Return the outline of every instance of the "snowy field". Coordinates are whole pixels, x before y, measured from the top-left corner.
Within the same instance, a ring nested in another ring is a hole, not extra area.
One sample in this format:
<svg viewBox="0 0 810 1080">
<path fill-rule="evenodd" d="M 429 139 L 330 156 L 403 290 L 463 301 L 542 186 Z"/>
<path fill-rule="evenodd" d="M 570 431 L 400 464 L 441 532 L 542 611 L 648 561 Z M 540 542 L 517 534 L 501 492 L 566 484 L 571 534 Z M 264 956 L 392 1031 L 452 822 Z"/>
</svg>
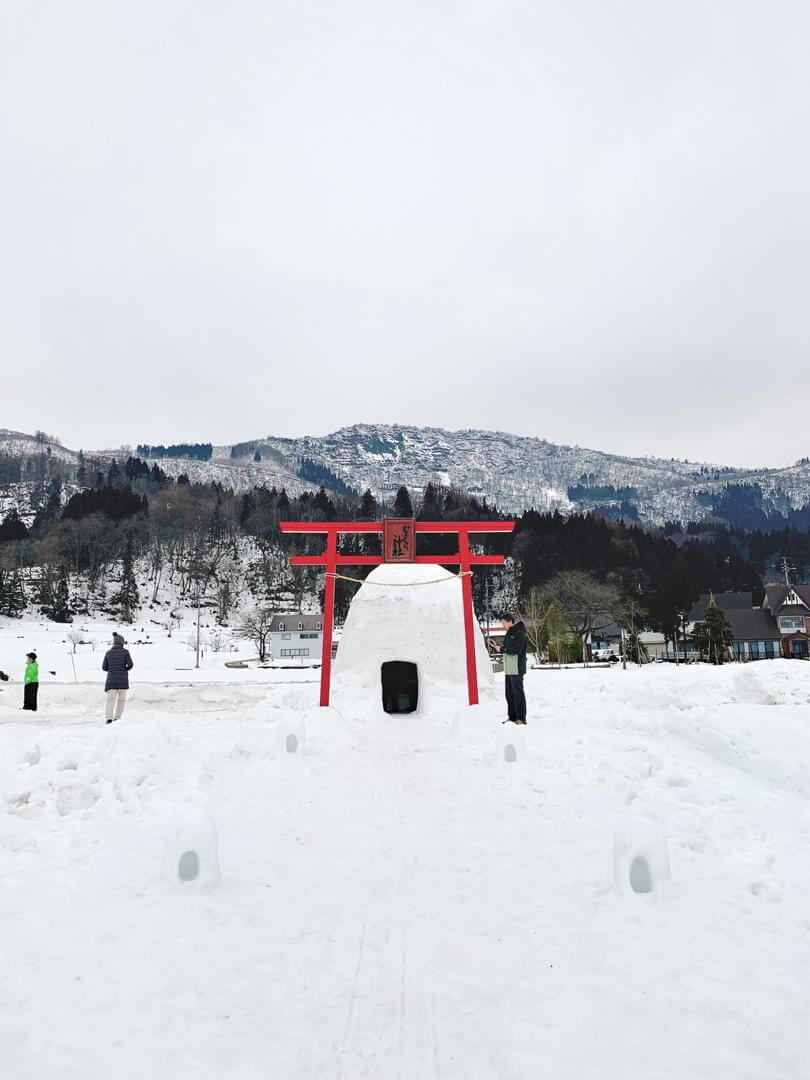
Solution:
<svg viewBox="0 0 810 1080">
<path fill-rule="evenodd" d="M 105 728 L 100 663 L 109 628 L 98 625 L 96 648 L 78 646 L 76 681 L 62 631 L 6 622 L 0 634 L 0 666 L 18 681 L 0 684 L 0 1073 L 5 1080 L 228 1080 L 326 1078 L 625 1080 L 800 1080 L 810 1073 L 810 1008 L 810 663 L 776 661 L 719 669 L 701 667 L 540 671 L 529 675 L 530 725 L 516 763 L 503 761 L 499 680 L 482 706 L 442 725 L 404 716 L 369 722 L 317 710 L 317 672 L 224 669 L 232 654 L 206 654 L 201 672 L 191 671 L 194 654 L 176 638 L 136 646 L 138 628 L 129 629 L 133 690 L 122 722 Z M 171 830 L 194 809 L 207 811 L 218 829 L 222 882 L 208 890 L 161 874 L 180 852 Z M 642 840 L 659 829 L 672 874 L 643 895 L 614 880 L 614 837 Z M 36 716 L 19 712 L 23 653 L 33 645 L 46 672 Z M 285 752 L 284 731 L 306 720 L 306 754 Z"/>
</svg>

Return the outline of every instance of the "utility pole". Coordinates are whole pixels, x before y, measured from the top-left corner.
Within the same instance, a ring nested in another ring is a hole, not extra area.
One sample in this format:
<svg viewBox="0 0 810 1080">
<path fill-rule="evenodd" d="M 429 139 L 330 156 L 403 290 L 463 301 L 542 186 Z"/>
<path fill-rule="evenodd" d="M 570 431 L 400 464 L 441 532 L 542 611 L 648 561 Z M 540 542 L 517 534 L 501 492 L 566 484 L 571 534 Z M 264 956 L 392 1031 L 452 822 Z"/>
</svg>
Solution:
<svg viewBox="0 0 810 1080">
<path fill-rule="evenodd" d="M 195 668 L 199 669 L 200 665 L 200 595 L 199 580 L 197 583 L 197 593 L 196 597 L 197 607 L 196 630 L 196 659 Z"/>
<path fill-rule="evenodd" d="M 795 571 L 795 567 L 789 565 L 788 562 L 787 557 L 783 557 L 781 561 L 781 567 L 784 577 L 786 589 L 791 589 L 790 573 Z"/>
</svg>

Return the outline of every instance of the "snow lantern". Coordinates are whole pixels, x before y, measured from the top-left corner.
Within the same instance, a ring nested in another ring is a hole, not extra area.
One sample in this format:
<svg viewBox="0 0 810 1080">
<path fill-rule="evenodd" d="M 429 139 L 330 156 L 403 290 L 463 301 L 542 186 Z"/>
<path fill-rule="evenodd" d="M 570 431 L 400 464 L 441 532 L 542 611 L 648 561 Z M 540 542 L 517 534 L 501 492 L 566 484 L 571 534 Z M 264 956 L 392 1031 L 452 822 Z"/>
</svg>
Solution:
<svg viewBox="0 0 810 1080">
<path fill-rule="evenodd" d="M 461 578 L 439 565 L 415 563 L 388 563 L 376 566 L 354 596 L 344 626 L 333 670 L 333 693 L 335 702 L 350 717 L 352 712 L 379 716 L 408 714 L 452 718 L 468 695 L 464 620 Z M 481 630 L 475 624 L 473 634 L 479 686 L 492 683 L 492 667 Z"/>
<path fill-rule="evenodd" d="M 303 716 L 297 716 L 293 713 L 286 715 L 279 723 L 279 747 L 282 753 L 289 754 L 306 754 L 306 724 Z"/>
<path fill-rule="evenodd" d="M 525 727 L 508 721 L 499 725 L 496 740 L 496 759 L 499 764 L 514 764 L 526 756 Z"/>
<path fill-rule="evenodd" d="M 625 820 L 616 831 L 613 850 L 614 876 L 617 887 L 626 894 L 656 894 L 663 885 L 671 880 L 671 875 L 667 839 L 660 825 L 652 817 L 634 816 Z"/>
<path fill-rule="evenodd" d="M 221 878 L 218 854 L 218 832 L 211 817 L 201 810 L 189 809 L 178 816 L 167 838 L 164 850 L 162 876 L 167 882 L 204 888 L 219 885 Z"/>
</svg>

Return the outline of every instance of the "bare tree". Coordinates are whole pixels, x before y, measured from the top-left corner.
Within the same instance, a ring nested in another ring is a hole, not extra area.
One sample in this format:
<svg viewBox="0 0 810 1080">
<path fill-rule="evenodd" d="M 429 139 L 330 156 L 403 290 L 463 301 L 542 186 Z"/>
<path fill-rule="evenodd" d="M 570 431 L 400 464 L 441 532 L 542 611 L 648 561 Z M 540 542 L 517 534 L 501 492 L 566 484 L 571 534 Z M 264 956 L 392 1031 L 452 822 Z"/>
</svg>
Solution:
<svg viewBox="0 0 810 1080">
<path fill-rule="evenodd" d="M 618 620 L 625 632 L 627 647 L 623 651 L 623 663 L 625 662 L 628 652 L 631 660 L 639 665 L 648 662 L 649 658 L 645 645 L 639 641 L 639 635 L 648 612 L 644 605 L 636 598 L 632 596 L 626 596 L 622 598 L 618 614 Z"/>
<path fill-rule="evenodd" d="M 538 602 L 548 607 L 556 603 L 563 613 L 569 629 L 582 640 L 583 661 L 587 666 L 587 640 L 596 614 L 608 613 L 617 618 L 621 608 L 621 596 L 614 586 L 601 583 L 586 571 L 572 570 L 559 573 L 539 589 Z"/>
<path fill-rule="evenodd" d="M 80 631 L 74 629 L 68 632 L 67 637 L 72 646 L 72 652 L 76 654 L 77 645 L 82 642 L 82 635 Z"/>
<path fill-rule="evenodd" d="M 545 627 L 550 647 L 553 643 L 557 658 L 558 667 L 562 669 L 564 654 L 566 662 L 568 658 L 568 647 L 569 639 L 567 619 L 559 603 L 554 602 L 547 608 Z"/>
<path fill-rule="evenodd" d="M 238 635 L 249 639 L 257 646 L 258 658 L 262 663 L 267 658 L 267 643 L 270 633 L 271 624 L 274 612 L 268 607 L 261 607 L 245 614 L 241 619 L 236 631 Z"/>
<path fill-rule="evenodd" d="M 536 587 L 531 589 L 525 600 L 520 606 L 519 613 L 526 626 L 529 648 L 534 654 L 538 664 L 542 661 L 548 639 L 545 626 L 549 608 L 540 590 Z"/>
<path fill-rule="evenodd" d="M 221 626 L 226 623 L 232 609 L 238 602 L 245 588 L 245 576 L 240 563 L 236 558 L 228 558 L 217 569 L 214 581 L 214 593 L 216 608 L 216 623 Z"/>
<path fill-rule="evenodd" d="M 530 591 L 526 599 L 520 607 L 520 614 L 526 625 L 529 644 L 539 663 L 548 649 L 549 654 L 553 645 L 558 665 L 562 667 L 563 653 L 567 654 L 567 644 L 569 632 L 568 621 L 558 600 L 549 601 L 548 596 L 542 587 L 534 587 Z"/>
</svg>

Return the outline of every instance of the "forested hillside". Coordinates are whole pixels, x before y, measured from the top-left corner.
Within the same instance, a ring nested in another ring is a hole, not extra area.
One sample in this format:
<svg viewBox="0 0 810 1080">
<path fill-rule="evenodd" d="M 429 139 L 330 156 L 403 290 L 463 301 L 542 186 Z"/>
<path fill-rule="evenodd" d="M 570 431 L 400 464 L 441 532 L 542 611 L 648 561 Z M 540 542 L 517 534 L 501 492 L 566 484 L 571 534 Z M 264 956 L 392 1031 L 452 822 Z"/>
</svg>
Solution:
<svg viewBox="0 0 810 1080">
<path fill-rule="evenodd" d="M 148 618 L 168 623 L 178 606 L 194 604 L 198 595 L 213 619 L 224 625 L 246 606 L 269 603 L 281 609 L 317 609 L 323 584 L 316 568 L 290 569 L 289 556 L 293 550 L 314 553 L 323 546 L 320 537 L 292 540 L 278 531 L 279 520 L 376 519 L 387 514 L 437 520 L 505 517 L 497 509 L 458 490 L 430 483 L 419 492 L 402 487 L 391 501 L 379 502 L 372 493 L 332 495 L 323 487 L 291 496 L 282 488 L 259 486 L 238 494 L 217 483 L 191 483 L 183 473 L 172 479 L 159 465 L 136 458 L 64 462 L 56 455 L 43 453 L 28 460 L 6 488 L 36 499 L 36 512 L 27 514 L 7 502 L 0 527 L 0 613 L 11 617 L 36 612 L 61 622 L 97 611 L 124 621 Z M 753 591 L 756 598 L 779 558 L 787 555 L 801 579 L 810 571 L 810 537 L 802 531 L 745 532 L 718 525 L 645 529 L 635 522 L 615 521 L 597 513 L 567 514 L 527 511 L 519 515 L 513 536 L 480 538 L 483 549 L 507 554 L 506 567 L 476 572 L 474 584 L 477 612 L 523 601 L 531 589 L 566 569 L 585 570 L 640 603 L 649 626 L 671 626 L 674 609 L 699 591 Z M 377 538 L 345 537 L 344 550 L 379 551 Z M 337 617 L 345 613 L 355 586 L 338 582 Z M 422 552 L 440 554 L 448 541 L 440 537 L 421 537 Z M 365 575 L 359 566 L 352 576 Z"/>
</svg>

